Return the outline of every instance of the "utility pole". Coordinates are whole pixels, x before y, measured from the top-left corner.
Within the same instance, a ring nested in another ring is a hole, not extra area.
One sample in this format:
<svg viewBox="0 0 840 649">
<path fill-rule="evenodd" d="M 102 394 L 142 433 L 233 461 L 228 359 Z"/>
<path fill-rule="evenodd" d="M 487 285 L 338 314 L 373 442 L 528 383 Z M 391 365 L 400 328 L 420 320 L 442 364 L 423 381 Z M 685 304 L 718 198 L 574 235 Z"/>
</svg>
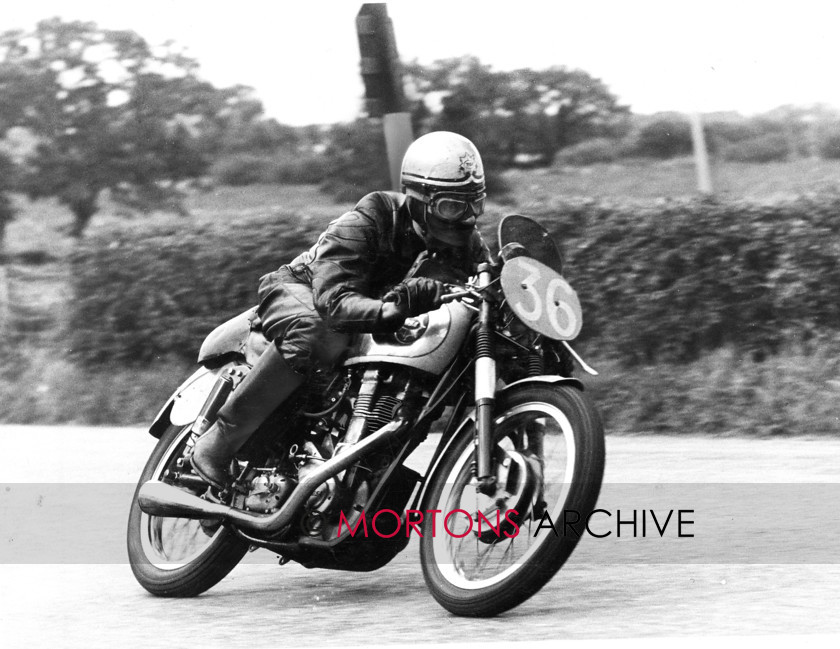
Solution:
<svg viewBox="0 0 840 649">
<path fill-rule="evenodd" d="M 691 128 L 694 154 L 696 165 L 698 186 L 698 190 L 704 194 L 711 194 L 713 190 L 706 144 L 705 139 L 702 118 L 699 112 L 691 112 Z"/>
<path fill-rule="evenodd" d="M 401 189 L 399 180 L 401 161 L 406 150 L 413 140 L 410 113 L 406 111 L 400 63 L 396 45 L 392 22 L 388 16 L 386 3 L 364 3 L 357 14 L 356 23 L 361 58 L 360 69 L 365 88 L 366 110 L 369 117 L 382 117 L 392 187 L 395 191 Z"/>
</svg>

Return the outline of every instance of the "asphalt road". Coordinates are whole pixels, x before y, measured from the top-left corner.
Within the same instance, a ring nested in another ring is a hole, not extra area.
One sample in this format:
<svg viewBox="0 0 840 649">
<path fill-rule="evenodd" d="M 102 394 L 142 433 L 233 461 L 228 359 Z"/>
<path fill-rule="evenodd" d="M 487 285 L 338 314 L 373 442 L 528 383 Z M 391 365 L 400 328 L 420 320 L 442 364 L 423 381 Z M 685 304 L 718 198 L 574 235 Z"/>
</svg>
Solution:
<svg viewBox="0 0 840 649">
<path fill-rule="evenodd" d="M 795 635 L 815 639 L 840 633 L 840 476 L 840 439 L 708 439 L 693 437 L 630 436 L 608 437 L 605 485 L 599 505 L 606 511 L 593 526 L 604 538 L 585 537 L 568 563 L 540 593 L 518 608 L 490 621 L 453 618 L 436 604 L 425 588 L 414 542 L 387 567 L 369 575 L 306 569 L 294 564 L 279 567 L 270 552 L 254 552 L 217 586 L 195 600 L 162 600 L 150 596 L 135 582 L 125 558 L 124 531 L 131 490 L 154 441 L 142 430 L 0 426 L 0 638 L 31 646 L 319 646 L 449 643 L 503 646 L 514 640 L 530 645 L 560 639 L 577 647 L 577 641 L 640 638 L 656 643 L 678 639 L 683 645 L 715 636 L 758 636 Z M 657 514 L 685 510 L 683 532 L 694 536 L 678 537 L 674 518 L 663 537 L 634 525 L 616 523 L 652 510 Z"/>
</svg>

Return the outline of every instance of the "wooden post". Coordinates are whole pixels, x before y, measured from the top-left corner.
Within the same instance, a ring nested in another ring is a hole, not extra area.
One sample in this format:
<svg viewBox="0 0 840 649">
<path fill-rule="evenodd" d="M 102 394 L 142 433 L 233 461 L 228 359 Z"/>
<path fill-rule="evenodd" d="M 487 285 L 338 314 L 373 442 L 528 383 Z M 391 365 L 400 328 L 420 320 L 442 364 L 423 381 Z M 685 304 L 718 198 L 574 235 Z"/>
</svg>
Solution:
<svg viewBox="0 0 840 649">
<path fill-rule="evenodd" d="M 399 113 L 388 113 L 383 116 L 383 125 L 390 172 L 391 185 L 395 191 L 399 191 L 401 187 L 400 180 L 401 163 L 405 152 L 413 140 L 413 134 L 410 113 L 401 112 Z"/>
<path fill-rule="evenodd" d="M 362 5 L 356 20 L 361 58 L 360 68 L 365 86 L 366 105 L 368 116 L 382 118 L 392 188 L 398 192 L 400 188 L 399 176 L 403 155 L 413 139 L 410 113 L 404 111 L 405 100 L 403 92 L 401 71 L 392 24 L 385 3 L 367 3 Z"/>
<path fill-rule="evenodd" d="M 702 119 L 699 112 L 693 112 L 691 115 L 692 137 L 697 173 L 698 189 L 701 193 L 708 194 L 712 193 L 712 186 L 710 170 L 704 133 Z"/>
</svg>

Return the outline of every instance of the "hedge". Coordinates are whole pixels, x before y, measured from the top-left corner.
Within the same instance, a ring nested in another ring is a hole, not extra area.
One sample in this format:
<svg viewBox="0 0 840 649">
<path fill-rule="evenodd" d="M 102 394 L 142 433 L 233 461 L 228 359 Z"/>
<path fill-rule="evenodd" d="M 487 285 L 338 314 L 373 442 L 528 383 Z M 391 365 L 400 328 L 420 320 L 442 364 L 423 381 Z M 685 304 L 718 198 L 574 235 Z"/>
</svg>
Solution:
<svg viewBox="0 0 840 649">
<path fill-rule="evenodd" d="M 541 210 L 541 216 L 564 246 L 568 260 L 566 273 L 581 298 L 584 311 L 583 338 L 608 355 L 632 363 L 694 360 L 707 350 L 730 347 L 759 360 L 787 345 L 802 346 L 840 331 L 840 194 L 818 197 L 802 197 L 779 205 L 723 200 L 663 201 L 654 206 L 609 205 L 599 203 L 561 204 Z"/>
<path fill-rule="evenodd" d="M 328 174 L 329 163 L 326 157 L 311 153 L 298 153 L 279 152 L 268 155 L 257 155 L 245 153 L 234 154 L 218 159 L 211 168 L 210 174 L 220 184 L 234 186 L 243 186 L 270 183 L 288 185 L 319 185 Z"/>
<path fill-rule="evenodd" d="M 116 229 L 99 233 L 85 240 L 71 259 L 74 293 L 68 340 L 70 354 L 88 364 L 112 360 L 143 363 L 156 358 L 175 356 L 193 360 L 205 336 L 218 325 L 255 304 L 258 280 L 262 275 L 275 269 L 309 247 L 326 224 L 287 213 L 278 213 L 262 219 L 231 220 L 231 225 L 204 225 L 195 227 L 184 221 L 142 230 Z"/>
<path fill-rule="evenodd" d="M 787 160 L 791 152 L 791 145 L 786 136 L 778 133 L 770 133 L 754 138 L 747 139 L 730 144 L 723 148 L 723 157 L 727 160 L 738 162 L 751 162 L 762 163 Z"/>
<path fill-rule="evenodd" d="M 769 204 L 722 200 L 663 201 L 654 205 L 612 204 L 598 201 L 556 202 L 530 212 L 560 240 L 567 259 L 566 274 L 580 296 L 585 311 L 581 343 L 589 352 L 630 364 L 694 360 L 706 351 L 726 347 L 757 361 L 790 344 L 801 346 L 835 336 L 840 328 L 840 195 L 825 195 Z M 90 363 L 106 360 L 141 361 L 172 355 L 193 359 L 202 340 L 218 324 L 255 303 L 258 278 L 308 248 L 326 224 L 294 214 L 280 213 L 261 220 L 196 228 L 187 221 L 143 231 L 115 230 L 89 238 L 73 257 L 74 299 L 70 338 L 71 351 Z M 487 218 L 485 224 L 489 237 L 495 225 Z"/>
</svg>

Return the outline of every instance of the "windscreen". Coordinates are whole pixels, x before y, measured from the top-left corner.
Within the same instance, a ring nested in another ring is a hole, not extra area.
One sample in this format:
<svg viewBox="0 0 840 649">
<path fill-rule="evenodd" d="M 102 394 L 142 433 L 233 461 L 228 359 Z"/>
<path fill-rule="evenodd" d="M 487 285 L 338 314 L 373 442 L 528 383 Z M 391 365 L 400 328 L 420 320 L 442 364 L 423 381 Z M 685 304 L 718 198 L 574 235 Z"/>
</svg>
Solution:
<svg viewBox="0 0 840 649">
<path fill-rule="evenodd" d="M 498 229 L 499 249 L 510 243 L 517 243 L 523 246 L 527 251 L 527 256 L 537 260 L 553 269 L 558 273 L 562 274 L 563 259 L 560 251 L 551 235 L 539 224 L 530 218 L 522 215 L 510 215 L 503 218 Z"/>
</svg>

